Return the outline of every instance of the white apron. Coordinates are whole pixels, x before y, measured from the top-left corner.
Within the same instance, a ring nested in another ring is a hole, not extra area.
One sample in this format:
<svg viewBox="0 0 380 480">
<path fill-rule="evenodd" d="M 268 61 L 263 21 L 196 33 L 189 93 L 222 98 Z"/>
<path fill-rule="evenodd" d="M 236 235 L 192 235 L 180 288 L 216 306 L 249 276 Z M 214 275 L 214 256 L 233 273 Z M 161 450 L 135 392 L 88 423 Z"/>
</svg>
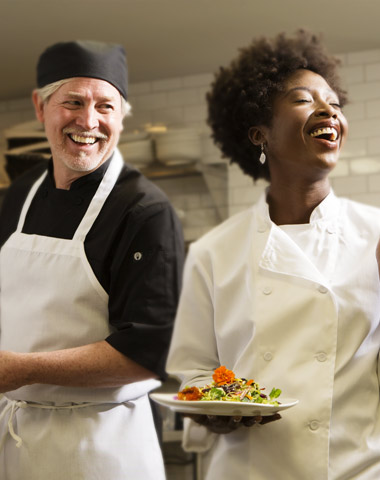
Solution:
<svg viewBox="0 0 380 480">
<path fill-rule="evenodd" d="M 144 480 L 165 478 L 163 461 L 153 421 L 147 393 L 161 383 L 152 379 L 116 388 L 71 388 L 39 384 L 23 387 L 5 394 L 0 403 L 0 480 Z M 51 351 L 79 346 L 103 340 L 111 333 L 108 317 L 108 296 L 96 278 L 85 255 L 84 240 L 116 182 L 123 164 L 121 154 L 117 150 L 93 199 L 72 240 L 23 234 L 22 229 L 29 206 L 46 173 L 34 184 L 25 202 L 16 231 L 3 246 L 0 256 L 1 299 L 1 326 L 0 349 L 19 352 Z"/>
</svg>

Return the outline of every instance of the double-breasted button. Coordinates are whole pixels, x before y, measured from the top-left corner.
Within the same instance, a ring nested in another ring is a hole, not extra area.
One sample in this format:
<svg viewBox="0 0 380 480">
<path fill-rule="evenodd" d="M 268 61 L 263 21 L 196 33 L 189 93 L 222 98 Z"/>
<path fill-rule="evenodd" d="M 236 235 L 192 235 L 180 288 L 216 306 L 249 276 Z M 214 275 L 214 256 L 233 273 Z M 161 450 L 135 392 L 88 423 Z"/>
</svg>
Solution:
<svg viewBox="0 0 380 480">
<path fill-rule="evenodd" d="M 268 286 L 265 286 L 262 291 L 264 295 L 270 295 L 272 292 L 272 288 Z"/>
<path fill-rule="evenodd" d="M 271 361 L 273 357 L 272 353 L 270 352 L 265 352 L 263 356 L 264 360 L 267 361 Z"/>
<path fill-rule="evenodd" d="M 327 360 L 327 356 L 325 352 L 320 352 L 316 354 L 315 357 L 319 362 L 325 362 Z"/>
<path fill-rule="evenodd" d="M 309 426 L 310 430 L 315 431 L 319 429 L 320 425 L 320 424 L 317 420 L 313 420 L 309 422 Z"/>
<path fill-rule="evenodd" d="M 140 261 L 142 258 L 142 253 L 140 252 L 135 252 L 133 256 L 134 260 L 136 261 Z"/>
<path fill-rule="evenodd" d="M 318 286 L 318 291 L 323 294 L 325 294 L 329 291 L 328 290 L 325 286 L 321 285 Z"/>
<path fill-rule="evenodd" d="M 259 224 L 261 225 L 258 225 L 257 231 L 260 233 L 265 233 L 267 230 L 267 225 L 263 224 Z"/>
</svg>

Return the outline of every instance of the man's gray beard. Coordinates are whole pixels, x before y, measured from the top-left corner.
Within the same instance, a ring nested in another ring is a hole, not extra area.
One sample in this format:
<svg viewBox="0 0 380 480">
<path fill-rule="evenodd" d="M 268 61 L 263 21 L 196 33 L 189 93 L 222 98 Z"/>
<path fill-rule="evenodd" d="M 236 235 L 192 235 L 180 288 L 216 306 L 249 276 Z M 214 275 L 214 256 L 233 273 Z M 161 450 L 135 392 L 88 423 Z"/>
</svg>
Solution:
<svg viewBox="0 0 380 480">
<path fill-rule="evenodd" d="M 106 149 L 104 143 L 102 147 L 98 152 L 95 158 L 93 158 L 85 152 L 81 151 L 75 156 L 65 150 L 64 146 L 62 149 L 63 159 L 63 163 L 71 169 L 78 172 L 85 172 L 90 171 L 97 167 L 102 161 L 103 156 L 106 152 Z"/>
</svg>

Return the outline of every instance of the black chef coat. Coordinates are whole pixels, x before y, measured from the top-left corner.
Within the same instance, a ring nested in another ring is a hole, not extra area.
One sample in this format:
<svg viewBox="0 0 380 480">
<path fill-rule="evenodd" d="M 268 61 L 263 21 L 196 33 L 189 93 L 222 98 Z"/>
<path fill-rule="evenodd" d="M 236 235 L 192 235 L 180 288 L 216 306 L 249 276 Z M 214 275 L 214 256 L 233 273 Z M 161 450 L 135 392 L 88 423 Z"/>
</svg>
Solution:
<svg viewBox="0 0 380 480">
<path fill-rule="evenodd" d="M 85 240 L 84 246 L 88 260 L 97 278 L 109 296 L 109 321 L 115 330 L 106 340 L 113 347 L 141 365 L 165 378 L 165 364 L 179 295 L 184 255 L 184 246 L 181 225 L 164 193 L 138 171 L 125 164 L 115 185 Z M 23 233 L 71 239 L 84 215 L 90 202 L 108 167 L 110 159 L 95 171 L 74 181 L 69 190 L 56 189 L 52 172 L 52 162 L 49 163 L 49 172 L 39 188 L 28 211 L 23 229 Z M 43 165 L 31 169 L 12 183 L 3 202 L 0 218 L 0 248 L 16 229 L 19 216 L 30 187 L 47 167 Z"/>
</svg>

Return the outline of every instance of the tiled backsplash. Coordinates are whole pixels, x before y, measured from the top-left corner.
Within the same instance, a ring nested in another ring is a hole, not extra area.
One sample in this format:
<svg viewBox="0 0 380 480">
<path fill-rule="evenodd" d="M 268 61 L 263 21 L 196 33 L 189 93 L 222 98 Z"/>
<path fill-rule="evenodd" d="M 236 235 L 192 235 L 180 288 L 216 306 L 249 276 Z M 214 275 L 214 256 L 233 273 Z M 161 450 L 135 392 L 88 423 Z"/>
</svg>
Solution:
<svg viewBox="0 0 380 480">
<path fill-rule="evenodd" d="M 221 220 L 214 202 L 203 176 L 199 175 L 179 177 L 170 179 L 154 180 L 157 185 L 165 192 L 179 215 L 183 228 L 185 240 L 192 241 L 208 231 L 211 227 L 217 225 Z"/>
<path fill-rule="evenodd" d="M 204 74 L 139 83 L 130 85 L 130 102 L 132 106 L 132 116 L 126 119 L 125 131 L 143 130 L 147 125 L 158 125 L 163 124 L 170 127 L 196 127 L 202 136 L 203 154 L 197 168 L 203 174 L 178 178 L 154 180 L 167 194 L 180 215 L 183 223 L 186 240 L 194 240 L 225 218 L 245 208 L 256 200 L 266 186 L 265 181 L 260 181 L 255 184 L 235 166 L 229 166 L 222 158 L 209 137 L 209 132 L 206 122 L 206 108 L 205 95 L 213 78 L 213 74 Z M 344 110 L 349 122 L 349 136 L 337 168 L 331 173 L 331 183 L 336 193 L 366 203 L 380 206 L 380 49 L 341 55 L 343 80 L 348 93 L 350 102 Z M 31 101 L 27 98 L 0 102 L 0 131 L 21 122 L 32 120 L 34 116 Z M 0 137 L 0 153 L 6 149 L 5 137 Z M 0 181 L 4 174 L 0 170 Z"/>
</svg>

